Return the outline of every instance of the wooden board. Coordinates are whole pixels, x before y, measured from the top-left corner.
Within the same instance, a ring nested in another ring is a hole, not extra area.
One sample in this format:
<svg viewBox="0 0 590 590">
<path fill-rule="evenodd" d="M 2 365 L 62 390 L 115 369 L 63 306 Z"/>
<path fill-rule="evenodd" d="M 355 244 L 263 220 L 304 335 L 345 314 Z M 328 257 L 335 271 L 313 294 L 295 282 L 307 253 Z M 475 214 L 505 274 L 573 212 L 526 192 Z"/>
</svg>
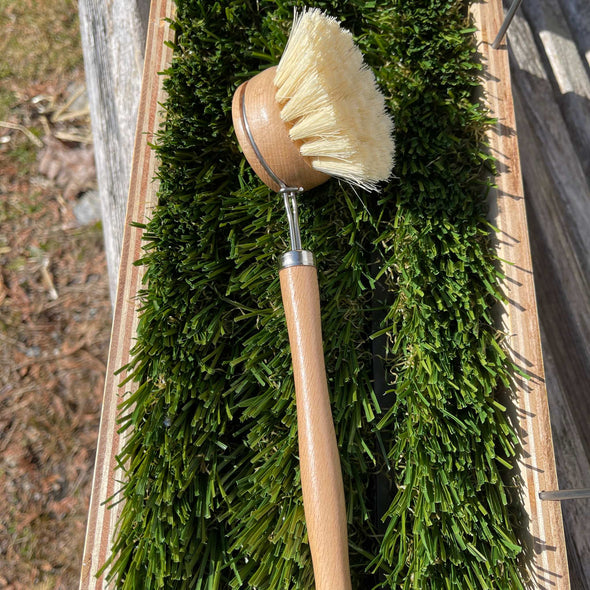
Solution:
<svg viewBox="0 0 590 590">
<path fill-rule="evenodd" d="M 513 361 L 532 377 L 529 381 L 515 377 L 514 403 L 523 449 L 519 467 L 523 482 L 521 494 L 526 513 L 523 534 L 528 541 L 531 588 L 565 590 L 570 588 L 560 505 L 556 503 L 539 501 L 539 491 L 558 489 L 544 377 L 524 199 L 506 47 L 493 51 L 490 45 L 503 19 L 501 0 L 490 0 L 474 5 L 473 13 L 478 26 L 483 32 L 480 37 L 479 50 L 485 69 L 482 81 L 487 102 L 498 123 L 490 133 L 491 148 L 499 162 L 498 189 L 491 198 L 493 222 L 500 230 L 496 244 L 500 258 L 506 260 L 504 290 L 509 302 L 499 315 Z M 146 143 L 159 124 L 158 102 L 164 101 L 160 72 L 171 59 L 171 51 L 162 44 L 172 33 L 162 19 L 173 12 L 173 0 L 152 0 L 143 82 L 118 285 L 95 473 L 80 586 L 81 590 L 105 588 L 104 579 L 94 577 L 108 555 L 119 512 L 117 508 L 109 511 L 103 503 L 118 490 L 115 458 L 122 442 L 116 432 L 116 411 L 120 393 L 117 385 L 126 375 L 113 376 L 114 372 L 128 361 L 137 319 L 134 297 L 141 284 L 141 270 L 132 264 L 140 255 L 141 231 L 130 226 L 131 221 L 143 221 L 154 203 L 157 187 L 152 181 L 155 169 L 154 156 Z"/>
<path fill-rule="evenodd" d="M 137 323 L 136 294 L 141 285 L 142 269 L 132 264 L 140 257 L 142 233 L 140 229 L 131 226 L 131 222 L 145 222 L 156 201 L 157 185 L 154 181 L 156 166 L 155 154 L 148 144 L 161 122 L 161 104 L 164 100 L 163 77 L 157 73 L 165 70 L 172 57 L 172 50 L 164 45 L 164 41 L 172 39 L 173 33 L 165 20 L 173 15 L 173 0 L 153 0 L 150 12 L 142 85 L 134 147 L 128 202 L 122 245 L 122 252 L 106 378 L 94 476 L 80 582 L 80 590 L 98 589 L 106 586 L 104 578 L 95 576 L 108 556 L 119 512 L 118 508 L 109 509 L 104 502 L 118 491 L 116 456 L 122 442 L 117 432 L 117 409 L 120 393 L 118 385 L 126 376 L 124 372 L 115 377 L 114 373 L 129 361 L 129 351 L 132 346 Z"/>
<path fill-rule="evenodd" d="M 134 141 L 141 87 L 150 0 L 78 0 L 80 29 L 92 123 L 92 130 L 102 215 L 111 300 L 114 305 L 121 252 Z"/>
<path fill-rule="evenodd" d="M 508 38 L 515 108 L 539 314 L 558 479 L 561 489 L 590 488 L 590 399 L 587 392 L 590 375 L 590 175 L 588 140 L 590 136 L 590 4 L 585 0 L 548 0 L 540 3 L 525 3 L 510 28 Z M 590 498 L 562 502 L 562 507 L 571 586 L 577 590 L 590 590 Z"/>
<path fill-rule="evenodd" d="M 494 239 L 505 277 L 502 287 L 507 302 L 499 312 L 500 327 L 506 336 L 505 344 L 513 363 L 530 378 L 525 379 L 515 375 L 512 396 L 522 449 L 518 462 L 518 467 L 522 481 L 521 498 L 526 515 L 523 519 L 522 537 L 527 544 L 527 562 L 533 588 L 563 590 L 570 588 L 564 533 L 560 503 L 539 500 L 540 491 L 558 489 L 543 363 L 522 177 L 514 111 L 508 53 L 506 44 L 495 50 L 490 46 L 502 23 L 504 15 L 501 1 L 491 1 L 474 3 L 473 14 L 480 31 L 478 49 L 482 60 L 484 97 L 491 114 L 497 121 L 488 135 L 491 151 L 497 159 L 499 173 L 496 180 L 497 188 L 490 198 L 490 221 L 499 230 Z"/>
</svg>

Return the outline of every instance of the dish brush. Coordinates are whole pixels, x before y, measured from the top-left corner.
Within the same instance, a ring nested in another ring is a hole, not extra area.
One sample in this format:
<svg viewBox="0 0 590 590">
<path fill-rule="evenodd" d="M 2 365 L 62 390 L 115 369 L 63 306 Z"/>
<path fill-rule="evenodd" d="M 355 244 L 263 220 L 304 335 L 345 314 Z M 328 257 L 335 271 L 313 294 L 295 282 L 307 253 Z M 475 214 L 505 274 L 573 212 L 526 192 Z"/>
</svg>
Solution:
<svg viewBox="0 0 590 590">
<path fill-rule="evenodd" d="M 372 71 L 366 66 L 350 32 L 342 28 L 337 20 L 316 9 L 307 9 L 296 15 L 286 47 L 278 65 L 267 69 L 241 85 L 233 97 L 232 114 L 236 135 L 248 162 L 266 185 L 283 195 L 289 226 L 291 249 L 280 257 L 280 284 L 291 348 L 296 397 L 299 453 L 304 510 L 313 565 L 316 590 L 349 590 L 351 586 L 349 567 L 346 514 L 342 476 L 328 391 L 322 343 L 319 290 L 314 255 L 301 246 L 298 211 L 298 195 L 336 177 L 364 190 L 376 190 L 378 183 L 388 179 L 392 171 L 394 151 L 393 125 Z"/>
</svg>

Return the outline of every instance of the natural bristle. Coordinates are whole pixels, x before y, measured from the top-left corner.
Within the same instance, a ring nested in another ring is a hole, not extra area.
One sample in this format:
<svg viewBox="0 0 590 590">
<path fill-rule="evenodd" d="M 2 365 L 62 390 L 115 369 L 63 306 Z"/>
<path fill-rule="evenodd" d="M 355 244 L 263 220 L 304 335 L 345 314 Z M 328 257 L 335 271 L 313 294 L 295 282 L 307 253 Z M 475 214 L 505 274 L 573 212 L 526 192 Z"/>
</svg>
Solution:
<svg viewBox="0 0 590 590">
<path fill-rule="evenodd" d="M 318 9 L 310 9 L 296 15 L 287 45 L 278 66 L 274 81 L 276 88 L 276 99 L 281 109 L 281 119 L 290 126 L 290 138 L 301 143 L 300 153 L 308 158 L 313 168 L 369 190 L 375 190 L 377 183 L 389 179 L 393 165 L 394 148 L 393 137 L 393 123 L 386 110 L 385 101 L 377 86 L 373 73 L 364 63 L 361 52 L 356 46 L 350 32 L 342 28 L 337 20 L 324 14 Z"/>
</svg>

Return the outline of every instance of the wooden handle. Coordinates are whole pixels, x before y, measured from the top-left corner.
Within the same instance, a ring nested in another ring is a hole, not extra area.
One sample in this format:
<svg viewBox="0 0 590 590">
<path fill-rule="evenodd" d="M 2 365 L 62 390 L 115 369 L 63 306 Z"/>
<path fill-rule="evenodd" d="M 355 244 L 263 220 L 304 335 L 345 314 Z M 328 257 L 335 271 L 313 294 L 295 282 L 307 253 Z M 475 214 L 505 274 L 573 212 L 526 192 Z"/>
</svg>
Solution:
<svg viewBox="0 0 590 590">
<path fill-rule="evenodd" d="M 313 564 L 316 590 L 351 590 L 349 567 L 345 505 L 341 470 L 328 393 L 322 345 L 319 294 L 316 269 L 312 266 L 293 266 L 280 270 L 280 282 L 291 348 L 296 394 L 300 464 L 304 509 Z"/>
</svg>

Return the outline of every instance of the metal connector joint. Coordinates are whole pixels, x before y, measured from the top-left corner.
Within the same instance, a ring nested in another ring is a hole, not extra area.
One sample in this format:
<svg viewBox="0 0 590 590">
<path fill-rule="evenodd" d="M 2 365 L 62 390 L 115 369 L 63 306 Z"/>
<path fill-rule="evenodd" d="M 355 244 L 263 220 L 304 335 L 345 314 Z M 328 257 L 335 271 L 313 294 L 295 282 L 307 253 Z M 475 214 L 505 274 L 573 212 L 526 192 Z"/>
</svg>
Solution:
<svg viewBox="0 0 590 590">
<path fill-rule="evenodd" d="M 312 252 L 305 250 L 293 250 L 283 253 L 279 260 L 279 268 L 282 269 L 295 266 L 311 266 L 315 267 L 315 258 Z"/>
<path fill-rule="evenodd" d="M 297 196 L 304 190 L 300 188 L 282 187 L 279 192 L 283 195 L 284 203 L 288 221 L 290 237 L 291 250 L 302 250 L 299 220 Z"/>
</svg>

